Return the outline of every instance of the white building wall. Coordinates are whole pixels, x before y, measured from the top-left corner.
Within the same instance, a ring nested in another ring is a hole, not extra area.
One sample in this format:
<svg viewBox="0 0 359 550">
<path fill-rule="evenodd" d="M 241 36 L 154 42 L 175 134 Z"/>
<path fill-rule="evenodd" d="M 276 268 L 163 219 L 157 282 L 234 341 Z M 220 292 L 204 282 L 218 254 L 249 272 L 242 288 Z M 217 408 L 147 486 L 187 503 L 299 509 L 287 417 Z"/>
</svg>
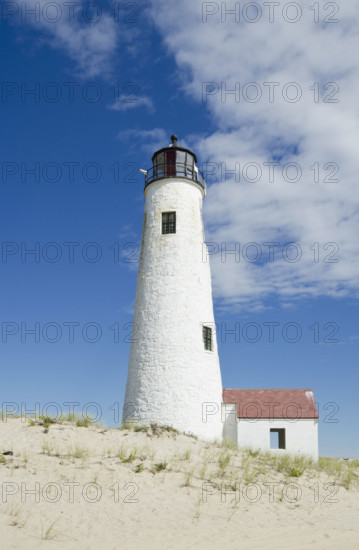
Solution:
<svg viewBox="0 0 359 550">
<path fill-rule="evenodd" d="M 271 420 L 267 419 L 235 419 L 234 409 L 235 405 L 227 404 L 223 404 L 223 417 L 224 424 L 223 437 L 226 437 L 238 444 L 239 448 L 250 448 L 264 452 L 268 451 L 276 453 L 281 453 L 286 452 L 294 455 L 299 454 L 309 456 L 316 460 L 318 459 L 318 420 L 314 419 L 305 419 L 291 420 L 275 419 Z M 280 429 L 285 428 L 285 436 L 286 446 L 285 450 L 281 449 L 270 449 L 270 429 Z"/>
<path fill-rule="evenodd" d="M 226 404 L 222 403 L 222 414 L 223 434 L 223 438 L 231 441 L 236 444 L 238 443 L 237 439 L 238 435 L 237 420 L 237 415 L 236 404 Z"/>
<path fill-rule="evenodd" d="M 123 418 L 145 425 L 155 422 L 159 424 L 172 426 L 181 431 L 194 434 L 204 439 L 221 439 L 223 426 L 221 420 L 222 387 L 214 321 L 209 260 L 203 252 L 204 235 L 202 213 L 203 190 L 196 184 L 181 178 L 170 178 L 152 183 L 146 188 L 146 201 L 136 295 L 134 321 L 137 332 L 131 345 Z M 162 235 L 162 212 L 176 211 L 176 233 Z M 205 351 L 202 336 L 202 324 L 213 326 L 213 352 Z M 203 409 L 207 408 L 211 414 L 203 417 Z"/>
</svg>

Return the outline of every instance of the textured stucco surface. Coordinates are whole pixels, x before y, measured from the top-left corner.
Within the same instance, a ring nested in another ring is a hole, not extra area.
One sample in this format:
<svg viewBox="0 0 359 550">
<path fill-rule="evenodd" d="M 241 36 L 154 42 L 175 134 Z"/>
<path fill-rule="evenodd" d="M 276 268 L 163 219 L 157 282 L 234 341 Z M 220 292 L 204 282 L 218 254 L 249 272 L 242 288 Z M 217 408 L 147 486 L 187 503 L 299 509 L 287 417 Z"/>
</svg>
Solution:
<svg viewBox="0 0 359 550">
<path fill-rule="evenodd" d="M 131 344 L 124 410 L 124 419 L 131 419 L 140 424 L 147 425 L 153 422 L 171 426 L 204 439 L 220 439 L 222 434 L 221 412 L 222 388 L 214 321 L 210 269 L 209 263 L 203 251 L 204 235 L 202 216 L 202 190 L 196 185 L 187 180 L 171 178 L 153 183 L 147 188 L 140 258 L 136 294 L 134 321 L 137 331 Z M 176 234 L 161 234 L 162 212 L 176 211 Z M 213 352 L 204 350 L 202 335 L 203 324 L 213 326 Z M 214 414 L 202 416 L 205 409 Z"/>
</svg>

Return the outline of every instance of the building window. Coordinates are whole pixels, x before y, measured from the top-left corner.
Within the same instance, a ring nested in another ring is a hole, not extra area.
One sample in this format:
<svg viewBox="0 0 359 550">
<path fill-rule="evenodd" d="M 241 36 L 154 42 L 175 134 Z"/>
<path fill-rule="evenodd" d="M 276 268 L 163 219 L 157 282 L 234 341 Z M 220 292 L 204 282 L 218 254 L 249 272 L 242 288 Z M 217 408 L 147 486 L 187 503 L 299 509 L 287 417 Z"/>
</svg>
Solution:
<svg viewBox="0 0 359 550">
<path fill-rule="evenodd" d="M 165 234 L 176 233 L 176 212 L 164 212 L 166 213 L 162 213 L 162 234 Z"/>
<path fill-rule="evenodd" d="M 270 448 L 273 449 L 285 449 L 285 429 L 270 429 Z"/>
<path fill-rule="evenodd" d="M 208 351 L 212 351 L 212 329 L 211 327 L 203 326 L 203 335 L 204 349 Z"/>
</svg>

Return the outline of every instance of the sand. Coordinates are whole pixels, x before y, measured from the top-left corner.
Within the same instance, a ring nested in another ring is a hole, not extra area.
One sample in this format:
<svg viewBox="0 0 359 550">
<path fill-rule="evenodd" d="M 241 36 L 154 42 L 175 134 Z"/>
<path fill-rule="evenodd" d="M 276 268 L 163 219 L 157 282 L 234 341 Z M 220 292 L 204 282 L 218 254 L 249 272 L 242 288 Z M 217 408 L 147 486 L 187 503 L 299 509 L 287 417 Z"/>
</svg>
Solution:
<svg viewBox="0 0 359 550">
<path fill-rule="evenodd" d="M 347 490 L 334 475 L 308 469 L 299 477 L 290 477 L 244 452 L 198 441 L 188 436 L 160 430 L 145 432 L 77 426 L 68 422 L 51 425 L 45 434 L 43 426 L 32 426 L 22 418 L 0 421 L 0 452 L 11 451 L 13 455 L 0 456 L 0 525 L 1 549 L 8 550 L 22 548 L 26 550 L 57 548 L 68 550 L 98 549 L 102 550 L 135 549 L 262 549 L 355 549 L 359 547 L 359 485 L 354 481 Z"/>
</svg>

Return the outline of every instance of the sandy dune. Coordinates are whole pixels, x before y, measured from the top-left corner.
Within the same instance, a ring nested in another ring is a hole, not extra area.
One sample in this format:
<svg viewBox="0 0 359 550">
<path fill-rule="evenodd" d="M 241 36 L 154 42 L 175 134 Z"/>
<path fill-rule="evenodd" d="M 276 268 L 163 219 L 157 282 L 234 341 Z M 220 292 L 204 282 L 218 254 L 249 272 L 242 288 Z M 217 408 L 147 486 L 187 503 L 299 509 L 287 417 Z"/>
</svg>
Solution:
<svg viewBox="0 0 359 550">
<path fill-rule="evenodd" d="M 308 468 L 298 477 L 289 476 L 287 471 L 280 471 L 262 457 L 198 441 L 190 437 L 161 430 L 140 431 L 81 427 L 68 423 L 50 425 L 46 434 L 42 425 L 31 426 L 23 419 L 8 419 L 0 424 L 0 452 L 10 451 L 14 454 L 0 455 L 1 498 L 0 503 L 1 548 L 5 550 L 23 548 L 27 550 L 55 548 L 83 550 L 97 548 L 104 550 L 144 548 L 155 549 L 210 549 L 219 548 L 248 550 L 255 549 L 357 549 L 359 542 L 359 490 L 355 477 L 348 490 L 341 476 Z"/>
</svg>

